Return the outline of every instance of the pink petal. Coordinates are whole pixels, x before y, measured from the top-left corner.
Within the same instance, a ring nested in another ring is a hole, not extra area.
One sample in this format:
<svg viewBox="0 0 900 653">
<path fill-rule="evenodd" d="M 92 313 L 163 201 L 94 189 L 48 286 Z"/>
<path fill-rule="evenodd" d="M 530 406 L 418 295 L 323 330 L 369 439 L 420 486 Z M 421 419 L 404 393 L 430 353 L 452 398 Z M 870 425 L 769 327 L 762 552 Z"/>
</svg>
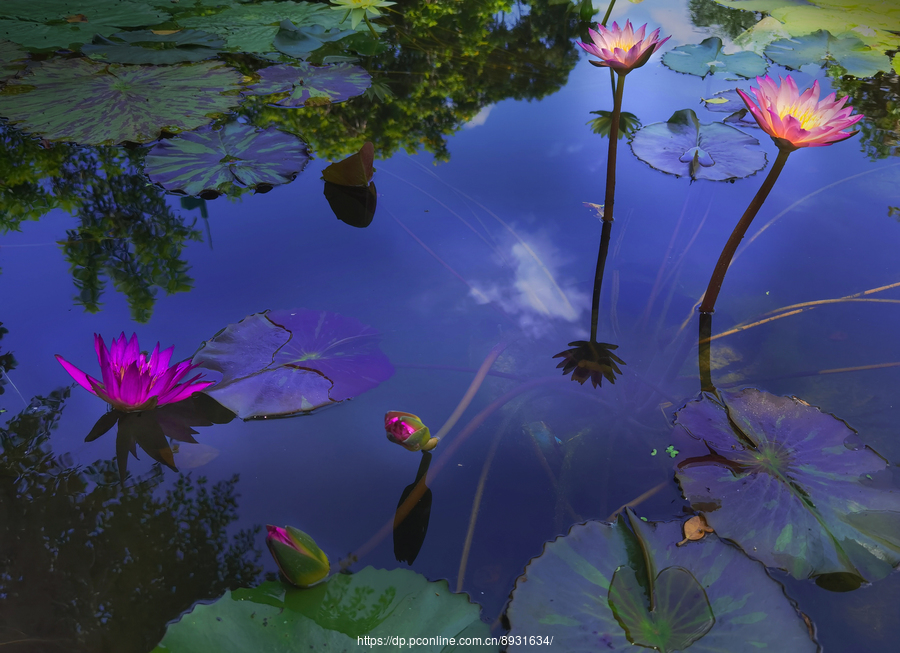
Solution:
<svg viewBox="0 0 900 653">
<path fill-rule="evenodd" d="M 59 355 L 54 356 L 76 382 L 90 392 L 96 394 L 89 380 L 88 375 L 67 361 Z"/>
</svg>

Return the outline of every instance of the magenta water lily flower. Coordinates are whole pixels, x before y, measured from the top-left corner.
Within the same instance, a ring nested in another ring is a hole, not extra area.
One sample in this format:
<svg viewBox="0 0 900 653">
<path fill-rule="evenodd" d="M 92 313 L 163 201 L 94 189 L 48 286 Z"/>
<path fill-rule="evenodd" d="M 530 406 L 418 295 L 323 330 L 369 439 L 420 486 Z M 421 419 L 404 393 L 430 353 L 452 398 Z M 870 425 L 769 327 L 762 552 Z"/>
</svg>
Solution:
<svg viewBox="0 0 900 653">
<path fill-rule="evenodd" d="M 202 373 L 182 382 L 183 378 L 196 367 L 188 360 L 169 366 L 174 347 L 161 351 L 158 343 L 151 354 L 147 355 L 141 352 L 136 333 L 127 341 L 123 332 L 118 339 L 114 338 L 108 350 L 101 336 L 95 334 L 95 348 L 101 369 L 102 383 L 88 375 L 58 355 L 57 359 L 78 384 L 109 403 L 116 409 L 128 412 L 147 410 L 163 405 L 181 401 L 210 386 L 214 382 L 200 381 Z"/>
<path fill-rule="evenodd" d="M 597 31 L 588 29 L 593 43 L 578 43 L 584 50 L 600 59 L 600 61 L 590 61 L 594 65 L 600 67 L 610 67 L 621 75 L 625 74 L 646 64 L 650 57 L 669 37 L 659 40 L 659 29 L 655 30 L 650 36 L 645 38 L 646 24 L 635 31 L 630 22 L 626 21 L 625 27 L 621 28 L 614 21 L 611 30 L 599 23 Z"/>
<path fill-rule="evenodd" d="M 772 137 L 781 149 L 794 150 L 805 147 L 821 147 L 844 140 L 854 135 L 858 131 L 844 131 L 863 118 L 863 114 L 851 115 L 853 108 L 846 104 L 847 96 L 837 100 L 834 92 L 821 100 L 818 81 L 801 94 L 794 80 L 789 76 L 776 82 L 767 75 L 765 78 L 757 77 L 759 88 L 750 88 L 757 101 L 739 89 L 737 91 L 761 128 Z"/>
</svg>

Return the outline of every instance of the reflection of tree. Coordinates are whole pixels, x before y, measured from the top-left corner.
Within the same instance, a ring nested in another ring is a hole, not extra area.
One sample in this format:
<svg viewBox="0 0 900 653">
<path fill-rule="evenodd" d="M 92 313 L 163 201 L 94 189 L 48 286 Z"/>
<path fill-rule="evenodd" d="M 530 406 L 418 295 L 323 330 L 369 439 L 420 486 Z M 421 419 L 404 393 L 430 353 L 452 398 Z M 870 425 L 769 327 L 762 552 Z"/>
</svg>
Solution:
<svg viewBox="0 0 900 653">
<path fill-rule="evenodd" d="M 319 155 L 336 161 L 358 150 L 367 139 L 373 142 L 380 157 L 385 158 L 401 149 L 414 153 L 421 146 L 443 161 L 449 157 L 445 139 L 485 107 L 503 99 L 539 99 L 560 89 L 579 57 L 571 38 L 576 35 L 577 17 L 565 4 L 551 5 L 550 0 L 530 0 L 515 14 L 506 14 L 514 5 L 508 0 L 473 0 L 465 2 L 433 2 L 429 0 L 400 0 L 384 22 L 393 21 L 393 26 L 380 38 L 390 46 L 384 53 L 364 59 L 362 66 L 373 74 L 374 82 L 388 85 L 394 96 L 381 99 L 360 96 L 342 104 L 293 110 L 270 108 L 256 98 L 249 98 L 239 110 L 260 126 L 276 125 L 303 137 Z"/>
<path fill-rule="evenodd" d="M 759 18 L 754 12 L 730 8 L 718 4 L 713 0 L 689 0 L 690 21 L 697 27 L 710 27 L 717 26 L 721 28 L 723 33 L 733 39 L 758 22 Z"/>
<path fill-rule="evenodd" d="M 74 213 L 81 223 L 76 229 L 67 231 L 67 238 L 62 244 L 64 253 L 71 266 L 75 284 L 79 291 L 76 302 L 92 313 L 100 310 L 99 300 L 105 285 L 100 275 L 107 274 L 118 291 L 127 295 L 133 318 L 140 322 L 149 321 L 158 286 L 170 294 L 190 290 L 192 280 L 187 274 L 188 264 L 180 257 L 187 241 L 202 239 L 201 233 L 185 223 L 166 203 L 164 191 L 148 184 L 143 176 L 136 155 L 113 148 L 82 149 L 65 167 L 61 176 L 54 179 L 55 192 L 63 196 L 76 195 L 80 201 Z"/>
<path fill-rule="evenodd" d="M 161 639 L 166 624 L 197 601 L 219 596 L 227 589 L 255 583 L 261 571 L 257 564 L 260 553 L 253 545 L 254 531 L 240 531 L 230 543 L 225 529 L 236 519 L 236 477 L 210 486 L 202 476 L 195 480 L 183 474 L 165 494 L 158 492 L 162 474 L 156 473 L 121 489 L 115 464 L 107 460 L 84 468 L 71 467 L 63 456 L 54 455 L 48 443 L 51 430 L 56 427 L 69 392 L 67 388 L 36 399 L 0 431 L 0 648 L 14 641 L 22 642 L 9 650 L 147 652 Z"/>
<path fill-rule="evenodd" d="M 17 362 L 11 351 L 4 353 L 0 353 L 0 395 L 4 394 L 4 386 L 7 382 L 6 374 L 17 366 Z M 0 341 L 4 335 L 8 333 L 7 329 L 3 327 L 3 323 L 0 321 Z M 0 413 L 4 412 L 2 409 Z"/>
<path fill-rule="evenodd" d="M 189 225 L 166 204 L 164 191 L 148 183 L 142 174 L 138 153 L 109 147 L 83 148 L 61 144 L 42 144 L 0 123 L 0 232 L 17 229 L 23 220 L 37 219 L 53 208 L 61 208 L 73 214 L 80 222 L 61 244 L 72 271 L 78 293 L 75 302 L 92 312 L 100 311 L 100 300 L 105 284 L 104 276 L 112 279 L 114 286 L 127 297 L 134 319 L 142 323 L 150 319 L 158 287 L 172 294 L 190 289 L 192 280 L 187 273 L 188 265 L 181 257 L 186 241 L 202 239 L 200 231 Z"/>
<path fill-rule="evenodd" d="M 74 205 L 73 198 L 57 197 L 49 187 L 48 178 L 59 175 L 72 148 L 62 145 L 53 146 L 40 141 L 0 122 L 0 232 L 17 229 L 22 221 L 38 219 L 53 208 L 71 209 Z"/>
<path fill-rule="evenodd" d="M 846 70 L 839 65 L 831 64 L 828 68 L 828 74 L 832 79 L 832 85 L 838 96 L 849 95 L 848 103 L 854 107 L 856 113 L 863 113 L 866 117 L 856 125 L 861 131 L 859 136 L 863 151 L 873 160 L 900 155 L 900 75 L 893 73 L 880 73 L 871 78 L 859 79 L 846 75 Z"/>
</svg>

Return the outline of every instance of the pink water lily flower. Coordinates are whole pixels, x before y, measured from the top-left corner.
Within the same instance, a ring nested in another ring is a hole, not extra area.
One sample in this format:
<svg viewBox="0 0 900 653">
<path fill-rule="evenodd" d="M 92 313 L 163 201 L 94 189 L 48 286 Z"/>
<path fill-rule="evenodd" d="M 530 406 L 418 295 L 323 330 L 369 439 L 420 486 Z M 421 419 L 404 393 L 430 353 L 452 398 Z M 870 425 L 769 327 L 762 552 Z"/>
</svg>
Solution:
<svg viewBox="0 0 900 653">
<path fill-rule="evenodd" d="M 142 354 L 135 333 L 127 342 L 123 332 L 118 339 L 114 338 L 108 350 L 101 336 L 95 334 L 95 348 L 102 373 L 102 383 L 82 371 L 58 355 L 57 359 L 78 384 L 109 403 L 116 409 L 128 412 L 147 410 L 163 405 L 181 401 L 213 384 L 213 382 L 200 381 L 201 373 L 186 381 L 180 382 L 195 366 L 188 360 L 169 366 L 174 346 L 160 352 L 159 342 L 150 355 Z"/>
<path fill-rule="evenodd" d="M 600 59 L 600 61 L 590 61 L 594 65 L 600 67 L 610 67 L 621 75 L 625 74 L 644 65 L 658 48 L 671 37 L 658 41 L 659 29 L 655 30 L 650 36 L 645 38 L 646 24 L 642 26 L 635 32 L 630 21 L 626 21 L 624 29 L 619 27 L 617 23 L 613 22 L 611 30 L 598 23 L 598 30 L 588 29 L 593 43 L 588 44 L 578 43 L 584 50 Z"/>
<path fill-rule="evenodd" d="M 844 131 L 863 118 L 863 114 L 851 115 L 854 107 L 846 105 L 847 97 L 836 100 L 835 92 L 819 101 L 820 90 L 818 81 L 801 94 L 794 80 L 789 76 L 776 82 L 768 76 L 764 78 L 757 77 L 759 89 L 751 88 L 751 92 L 755 95 L 756 101 L 738 88 L 737 91 L 761 128 L 773 138 L 779 147 L 790 151 L 805 147 L 820 147 L 844 140 L 854 135 L 858 131 Z"/>
</svg>

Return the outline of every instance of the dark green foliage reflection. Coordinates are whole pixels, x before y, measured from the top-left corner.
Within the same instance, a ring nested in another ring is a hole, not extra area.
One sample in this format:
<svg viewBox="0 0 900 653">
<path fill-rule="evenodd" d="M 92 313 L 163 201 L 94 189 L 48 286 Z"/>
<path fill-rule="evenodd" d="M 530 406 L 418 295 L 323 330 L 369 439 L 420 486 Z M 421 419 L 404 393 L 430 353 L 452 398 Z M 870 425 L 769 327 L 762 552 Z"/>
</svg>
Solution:
<svg viewBox="0 0 900 653">
<path fill-rule="evenodd" d="M 758 22 L 758 17 L 754 12 L 734 9 L 717 4 L 714 0 L 689 0 L 690 21 L 697 27 L 719 27 L 725 35 L 733 39 Z"/>
<path fill-rule="evenodd" d="M 258 582 L 260 551 L 253 547 L 254 531 L 241 531 L 230 540 L 225 530 L 237 518 L 236 477 L 211 485 L 202 477 L 181 476 L 165 493 L 160 491 L 161 473 L 154 473 L 122 488 L 114 462 L 105 460 L 83 468 L 72 466 L 66 455 L 55 455 L 48 441 L 60 417 L 69 393 L 68 388 L 35 399 L 0 431 L 0 644 L 20 642 L 13 650 L 145 653 L 163 636 L 164 625 L 197 601 L 216 597 L 229 589 Z"/>
<path fill-rule="evenodd" d="M 839 97 L 845 95 L 849 96 L 848 103 L 852 105 L 856 111 L 866 116 L 857 126 L 860 130 L 859 138 L 862 149 L 871 160 L 876 160 L 900 155 L 900 74 L 884 72 L 867 79 L 857 79 L 846 75 L 846 71 L 839 65 L 833 64 L 828 67 L 828 74 L 834 89 Z"/>
<path fill-rule="evenodd" d="M 300 135 L 320 157 L 336 161 L 360 149 L 366 140 L 372 141 L 379 158 L 386 158 L 401 149 L 411 153 L 423 147 L 440 161 L 450 159 L 445 139 L 485 107 L 503 99 L 538 99 L 560 90 L 579 57 L 571 38 L 576 35 L 577 18 L 565 4 L 554 4 L 549 0 L 530 0 L 519 14 L 507 15 L 513 4 L 505 0 L 473 0 L 465 2 L 433 2 L 422 0 L 404 4 L 402 12 L 391 12 L 384 22 L 391 20 L 395 23 L 380 37 L 390 48 L 376 56 L 364 59 L 361 66 L 371 73 L 374 84 L 385 85 L 394 96 L 371 94 L 348 103 L 307 108 L 301 112 L 269 107 L 257 98 L 248 98 L 237 111 L 248 116 L 255 125 L 265 127 L 273 125 Z"/>
<path fill-rule="evenodd" d="M 133 318 L 139 322 L 149 321 L 159 288 L 169 294 L 189 290 L 193 283 L 182 255 L 187 242 L 203 240 L 201 232 L 189 224 L 167 204 L 163 190 L 149 184 L 142 174 L 139 153 L 110 147 L 86 148 L 40 142 L 4 125 L 0 125 L 0 173 L 5 181 L 0 182 L 0 233 L 18 229 L 22 221 L 38 219 L 55 207 L 66 210 L 79 220 L 78 226 L 67 231 L 62 250 L 70 265 L 77 292 L 74 302 L 90 312 L 99 312 L 107 278 L 111 279 L 115 288 L 126 295 Z"/>
</svg>

